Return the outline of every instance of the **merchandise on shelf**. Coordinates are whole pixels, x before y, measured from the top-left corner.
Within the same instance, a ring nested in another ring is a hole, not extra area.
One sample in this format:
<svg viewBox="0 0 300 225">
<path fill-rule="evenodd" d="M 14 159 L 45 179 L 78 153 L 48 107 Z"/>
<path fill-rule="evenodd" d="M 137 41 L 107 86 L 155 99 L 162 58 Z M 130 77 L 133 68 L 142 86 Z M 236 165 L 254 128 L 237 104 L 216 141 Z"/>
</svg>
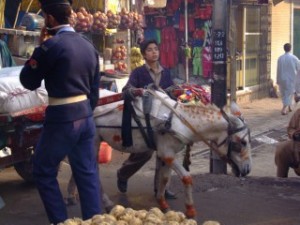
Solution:
<svg viewBox="0 0 300 225">
<path fill-rule="evenodd" d="M 100 33 L 104 32 L 108 25 L 108 18 L 106 14 L 100 11 L 98 11 L 93 14 L 93 23 L 91 29 L 91 31 L 96 33 Z"/>
<path fill-rule="evenodd" d="M 115 68 L 115 70 L 122 72 L 126 72 L 127 70 L 127 64 L 123 61 L 126 59 L 127 55 L 127 50 L 125 45 L 121 44 L 121 45 L 115 47 L 113 50 L 112 60 L 113 60 Z M 119 40 L 120 42 L 120 39 Z"/>
<path fill-rule="evenodd" d="M 134 47 L 131 48 L 130 57 L 130 67 L 131 71 L 138 67 L 143 65 L 144 64 L 144 60 L 143 56 L 140 51 L 140 48 Z"/>
<path fill-rule="evenodd" d="M 108 10 L 106 14 L 108 19 L 108 23 L 107 28 L 110 29 L 117 29 L 119 27 L 121 20 L 121 18 L 119 14 L 115 14 L 110 10 Z"/>
<path fill-rule="evenodd" d="M 125 60 L 125 59 L 127 56 L 127 50 L 125 46 L 126 45 L 121 45 L 119 46 L 114 48 L 113 51 L 112 59 L 115 60 Z"/>
<path fill-rule="evenodd" d="M 119 14 L 121 18 L 121 23 L 120 21 L 119 29 L 127 29 L 136 30 L 141 29 L 141 28 L 143 25 L 143 16 L 139 14 L 136 12 L 129 12 L 127 9 L 123 8 Z"/>
<path fill-rule="evenodd" d="M 77 14 L 76 21 L 75 30 L 78 32 L 86 32 L 90 31 L 90 29 L 93 23 L 93 15 L 88 12 L 84 7 L 80 7 L 78 12 L 75 14 Z"/>
</svg>

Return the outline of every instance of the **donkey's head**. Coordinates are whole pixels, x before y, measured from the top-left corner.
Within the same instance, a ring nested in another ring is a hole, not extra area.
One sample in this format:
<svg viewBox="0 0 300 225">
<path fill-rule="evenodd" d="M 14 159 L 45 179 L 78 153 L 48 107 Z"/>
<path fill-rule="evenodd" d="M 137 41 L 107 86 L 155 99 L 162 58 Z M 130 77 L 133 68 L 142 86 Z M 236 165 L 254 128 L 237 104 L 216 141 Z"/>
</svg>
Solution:
<svg viewBox="0 0 300 225">
<path fill-rule="evenodd" d="M 244 120 L 241 116 L 241 114 L 236 111 L 228 114 L 221 110 L 222 114 L 224 118 L 228 123 L 227 130 L 224 136 L 221 135 L 216 142 L 217 144 L 218 151 L 222 158 L 226 160 L 230 164 L 232 168 L 232 172 L 237 176 L 245 176 L 250 173 L 252 165 L 251 146 L 250 141 L 250 131 L 247 125 Z"/>
</svg>

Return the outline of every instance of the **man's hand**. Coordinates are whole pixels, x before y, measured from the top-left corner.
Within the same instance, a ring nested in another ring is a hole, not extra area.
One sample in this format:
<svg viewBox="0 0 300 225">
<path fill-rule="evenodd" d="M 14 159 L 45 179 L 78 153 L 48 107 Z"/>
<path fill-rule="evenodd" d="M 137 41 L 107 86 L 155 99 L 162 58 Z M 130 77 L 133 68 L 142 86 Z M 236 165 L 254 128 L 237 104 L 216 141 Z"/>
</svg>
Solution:
<svg viewBox="0 0 300 225">
<path fill-rule="evenodd" d="M 124 98 L 131 99 L 129 100 L 134 100 L 135 97 L 139 97 L 143 96 L 144 90 L 145 89 L 139 88 L 129 88 L 125 90 L 124 89 L 123 94 Z"/>
<path fill-rule="evenodd" d="M 133 88 L 131 89 L 131 93 L 134 97 L 138 97 L 139 95 L 139 97 L 143 96 L 144 90 L 145 89 L 139 88 Z"/>
<path fill-rule="evenodd" d="M 49 35 L 45 26 L 43 27 L 42 28 L 40 33 L 39 44 L 41 44 L 45 41 L 52 37 L 52 35 Z"/>
</svg>

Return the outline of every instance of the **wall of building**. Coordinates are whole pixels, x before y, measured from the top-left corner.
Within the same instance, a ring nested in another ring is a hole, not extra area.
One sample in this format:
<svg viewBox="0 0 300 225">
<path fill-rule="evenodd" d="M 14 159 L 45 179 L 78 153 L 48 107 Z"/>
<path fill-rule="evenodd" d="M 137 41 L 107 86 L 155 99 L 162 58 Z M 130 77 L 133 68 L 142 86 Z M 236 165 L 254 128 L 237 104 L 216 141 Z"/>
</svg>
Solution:
<svg viewBox="0 0 300 225">
<path fill-rule="evenodd" d="M 271 25 L 272 23 L 271 36 L 271 53 L 272 51 L 271 58 L 271 78 L 273 79 L 274 83 L 276 82 L 276 78 L 277 62 L 278 57 L 284 53 L 283 46 L 286 43 L 290 43 L 291 41 L 291 20 L 292 10 L 291 5 L 289 1 L 282 1 L 282 2 L 272 7 L 272 20 Z"/>
</svg>

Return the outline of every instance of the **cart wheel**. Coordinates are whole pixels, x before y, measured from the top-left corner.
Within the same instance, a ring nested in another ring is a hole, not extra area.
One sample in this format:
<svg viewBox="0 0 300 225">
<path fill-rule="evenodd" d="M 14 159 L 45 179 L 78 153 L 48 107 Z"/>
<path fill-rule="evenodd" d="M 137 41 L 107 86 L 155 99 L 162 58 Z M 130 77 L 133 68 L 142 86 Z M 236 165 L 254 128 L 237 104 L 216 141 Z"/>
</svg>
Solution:
<svg viewBox="0 0 300 225">
<path fill-rule="evenodd" d="M 34 181 L 32 172 L 33 170 L 33 166 L 32 157 L 28 158 L 30 159 L 17 163 L 14 164 L 14 167 L 17 173 L 27 182 L 33 183 Z"/>
<path fill-rule="evenodd" d="M 27 182 L 33 183 L 31 182 L 35 181 L 33 180 L 32 169 L 32 164 L 31 160 L 27 160 L 29 161 L 25 161 L 14 164 L 14 167 L 17 173 Z"/>
</svg>

